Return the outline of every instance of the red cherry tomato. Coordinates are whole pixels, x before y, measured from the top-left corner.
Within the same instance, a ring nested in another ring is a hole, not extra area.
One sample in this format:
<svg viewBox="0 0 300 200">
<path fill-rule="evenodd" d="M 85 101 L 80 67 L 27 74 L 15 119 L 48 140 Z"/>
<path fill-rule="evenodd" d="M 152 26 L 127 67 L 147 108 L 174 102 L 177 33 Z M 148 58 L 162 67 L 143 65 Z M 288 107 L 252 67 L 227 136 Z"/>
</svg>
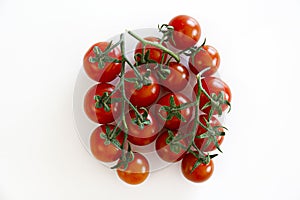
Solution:
<svg viewBox="0 0 300 200">
<path fill-rule="evenodd" d="M 97 108 L 95 104 L 96 104 L 96 100 L 94 99 L 95 95 L 103 96 L 103 95 L 106 91 L 109 95 L 113 91 L 115 87 L 113 85 L 106 83 L 102 83 L 95 85 L 89 89 L 85 96 L 84 103 L 84 110 L 87 116 L 93 121 L 100 124 L 105 124 L 113 122 L 119 115 L 121 104 L 121 103 L 116 102 L 110 104 L 110 111 L 107 112 L 103 107 L 101 108 Z M 112 98 L 119 98 L 120 96 L 120 92 L 118 91 L 112 95 Z"/>
<path fill-rule="evenodd" d="M 101 125 L 94 130 L 90 138 L 90 147 L 91 151 L 95 158 L 101 161 L 106 162 L 112 162 L 117 160 L 121 156 L 122 152 L 119 148 L 116 147 L 113 143 L 107 144 L 105 144 L 105 138 L 101 138 L 100 134 L 105 134 L 103 135 L 107 136 L 107 129 L 112 132 L 114 130 L 115 126 L 111 125 Z M 120 145 L 123 143 L 124 137 L 124 133 L 120 132 L 115 139 L 116 140 L 118 141 Z"/>
<path fill-rule="evenodd" d="M 200 37 L 201 33 L 201 29 L 199 24 L 196 19 L 186 15 L 181 15 L 174 17 L 169 23 L 169 25 L 174 27 L 174 31 L 173 36 L 174 42 L 170 39 L 170 43 L 176 48 L 181 50 L 189 48 L 195 45 L 198 41 Z"/>
<path fill-rule="evenodd" d="M 117 173 L 120 178 L 120 179 L 129 184 L 130 184 L 134 185 L 139 184 L 145 181 L 149 174 L 149 163 L 148 161 L 142 154 L 135 152 L 133 161 L 132 161 L 128 163 L 128 167 L 124 170 L 124 168 L 119 168 L 117 169 Z"/>
<path fill-rule="evenodd" d="M 229 102 L 231 102 L 231 91 L 228 85 L 223 81 L 219 78 L 215 77 L 206 77 L 201 80 L 202 86 L 207 92 L 211 97 L 212 92 L 213 94 L 214 92 L 217 96 L 222 90 L 225 94 L 225 99 Z M 200 103 L 199 108 L 201 109 L 209 100 L 207 96 L 206 97 L 204 93 L 201 93 L 200 99 Z M 207 114 L 210 112 L 211 107 L 209 107 L 201 111 Z M 194 88 L 194 93 L 197 94 L 198 90 L 198 85 L 196 84 Z M 228 106 L 225 104 L 223 105 L 222 106 L 222 110 L 225 111 L 226 110 Z M 217 111 L 216 111 L 212 114 L 217 114 Z"/>
<path fill-rule="evenodd" d="M 218 51 L 213 47 L 208 45 L 204 45 L 199 52 L 195 54 L 194 59 L 191 56 L 189 59 L 189 65 L 190 69 L 193 73 L 197 75 L 198 73 L 207 68 L 209 68 L 209 70 L 203 73 L 203 76 L 210 76 L 215 73 L 218 69 L 220 64 L 220 57 Z"/>
<path fill-rule="evenodd" d="M 145 47 L 144 53 L 145 55 L 148 50 L 149 52 L 149 58 L 147 59 L 154 61 L 158 63 L 163 63 L 165 62 L 167 58 L 167 54 L 166 53 L 163 57 L 163 51 L 160 49 L 154 46 L 146 44 Z M 135 51 L 135 55 L 139 54 L 142 55 L 143 53 L 143 44 L 140 42 L 139 42 L 136 47 Z M 155 37 L 146 37 L 145 40 L 150 41 L 156 43 L 160 43 L 160 39 Z M 141 61 L 141 57 L 137 56 L 136 58 L 137 60 L 135 61 L 139 62 Z M 163 42 L 162 45 L 165 46 L 166 46 L 165 42 Z"/>
<path fill-rule="evenodd" d="M 126 121 L 128 128 L 128 141 L 136 145 L 143 146 L 151 143 L 157 138 L 158 134 L 158 125 L 156 120 L 153 116 L 149 111 L 147 118 L 145 119 L 148 120 L 149 124 L 144 124 L 142 129 L 139 125 L 138 125 L 136 121 L 138 121 L 135 113 L 132 109 L 126 116 Z M 142 109 L 138 109 L 139 112 L 142 116 L 146 111 Z"/>
<path fill-rule="evenodd" d="M 89 49 L 86 53 L 84 57 L 83 62 L 84 69 L 87 75 L 92 79 L 98 82 L 109 82 L 113 80 L 118 76 L 121 71 L 121 63 L 107 62 L 104 64 L 103 68 L 98 67 L 99 62 L 93 62 L 95 63 L 90 62 L 90 58 L 94 58 L 96 56 L 94 51 L 94 47 L 97 47 L 103 52 L 109 44 L 108 42 L 100 42 L 95 44 L 91 47 Z M 108 56 L 112 58 L 120 60 L 121 58 L 121 53 L 120 49 L 116 47 L 108 53 Z"/>
<path fill-rule="evenodd" d="M 137 89 L 135 83 L 125 81 L 125 90 L 127 98 L 129 99 L 132 104 L 138 107 L 145 107 L 149 106 L 154 103 L 157 99 L 160 93 L 160 86 L 153 73 L 151 71 L 151 73 L 148 79 L 151 81 L 151 84 L 142 86 L 140 89 Z M 133 70 L 129 71 L 124 74 L 125 78 L 136 78 L 136 76 Z M 140 73 L 143 75 L 146 71 L 140 68 L 139 69 Z"/>
<path fill-rule="evenodd" d="M 212 141 L 205 149 L 205 146 L 207 142 L 208 139 L 206 138 L 198 138 L 196 137 L 194 140 L 195 143 L 198 148 L 203 151 L 206 152 L 212 151 L 216 149 L 216 147 Z M 222 126 L 220 122 L 213 116 L 209 122 L 209 124 L 213 127 L 218 126 Z M 200 136 L 201 135 L 207 132 L 206 128 L 205 130 L 201 125 L 198 125 L 196 133 L 196 136 Z M 208 120 L 208 115 L 200 115 L 199 117 L 199 121 L 204 125 L 206 125 L 206 123 L 205 119 Z M 217 136 L 217 141 L 220 147 L 224 139 L 224 136 Z M 191 131 L 193 126 L 192 123 L 189 127 L 190 132 Z M 225 130 L 222 128 L 217 129 L 221 132 L 222 132 Z"/>
<path fill-rule="evenodd" d="M 176 92 L 180 91 L 184 89 L 188 83 L 189 79 L 189 72 L 187 68 L 183 65 L 179 63 L 175 62 L 170 62 L 169 64 L 170 74 L 164 79 L 160 78 L 160 84 L 172 92 Z"/>
<path fill-rule="evenodd" d="M 203 182 L 209 179 L 213 173 L 214 169 L 214 164 L 212 160 L 207 164 L 201 164 L 192 172 L 193 167 L 197 160 L 197 159 L 193 154 L 189 153 L 183 157 L 181 165 L 181 169 L 182 173 L 186 179 L 187 178 L 190 181 L 197 183 Z"/>
<path fill-rule="evenodd" d="M 162 106 L 166 106 L 170 107 L 170 101 L 172 97 L 177 107 L 178 106 L 186 103 L 190 103 L 190 100 L 184 95 L 180 93 L 167 93 L 167 94 L 163 96 L 158 100 L 156 108 L 159 116 L 157 116 L 161 124 L 164 124 L 164 127 L 171 130 L 176 130 L 186 125 L 190 120 L 192 116 L 192 114 L 193 108 L 191 107 L 186 108 L 178 111 L 181 116 L 182 116 L 184 120 L 181 120 L 175 115 L 174 114 L 170 120 L 162 120 L 161 115 L 164 119 L 168 118 L 166 117 L 172 113 L 161 109 Z"/>
<path fill-rule="evenodd" d="M 171 150 L 170 144 L 171 143 L 167 144 L 167 139 L 169 138 L 169 134 L 167 130 L 165 130 L 160 134 L 156 140 L 155 146 L 158 156 L 163 160 L 167 162 L 176 162 L 182 159 L 184 155 L 186 152 L 187 145 L 184 139 L 181 140 L 177 143 L 180 145 L 185 148 L 183 148 L 179 147 L 179 149 L 178 153 L 175 152 Z M 177 133 L 177 131 L 176 131 L 173 132 L 175 138 L 177 134 Z M 172 140 L 168 141 L 171 142 Z"/>
</svg>

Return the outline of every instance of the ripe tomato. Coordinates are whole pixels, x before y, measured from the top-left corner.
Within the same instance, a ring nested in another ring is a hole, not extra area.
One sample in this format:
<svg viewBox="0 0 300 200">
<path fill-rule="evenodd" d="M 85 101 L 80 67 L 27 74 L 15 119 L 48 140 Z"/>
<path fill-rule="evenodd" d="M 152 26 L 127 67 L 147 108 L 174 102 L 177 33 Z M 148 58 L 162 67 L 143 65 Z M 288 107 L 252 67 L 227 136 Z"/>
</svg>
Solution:
<svg viewBox="0 0 300 200">
<path fill-rule="evenodd" d="M 90 138 L 90 147 L 91 151 L 95 158 L 101 161 L 106 162 L 111 162 L 115 161 L 121 156 L 122 152 L 119 148 L 116 147 L 113 143 L 107 144 L 105 144 L 105 138 L 101 138 L 100 134 L 105 134 L 103 135 L 108 136 L 107 131 L 108 130 L 112 132 L 114 130 L 115 126 L 111 125 L 101 125 L 94 130 Z M 120 132 L 115 139 L 115 140 L 119 142 L 120 146 L 123 142 L 124 138 L 124 133 Z"/>
<path fill-rule="evenodd" d="M 185 49 L 189 48 L 195 45 L 198 41 L 200 37 L 201 33 L 201 29 L 199 24 L 196 19 L 186 15 L 181 15 L 174 17 L 169 23 L 169 25 L 174 27 L 174 31 L 173 35 L 174 43 L 171 39 L 170 41 L 171 45 L 178 49 L 182 50 Z"/>
<path fill-rule="evenodd" d="M 206 138 L 199 138 L 195 137 L 194 141 L 197 147 L 201 150 L 205 152 L 207 152 L 212 151 L 216 149 L 216 147 L 212 141 L 205 149 L 205 146 L 208 139 Z M 209 122 L 210 126 L 214 127 L 217 126 L 221 126 L 221 123 L 213 116 Z M 197 128 L 196 136 L 199 136 L 208 131 L 201 126 L 199 124 Z M 200 115 L 199 117 L 199 121 L 204 125 L 206 125 L 206 123 L 205 119 L 208 120 L 208 115 Z M 217 136 L 217 138 L 216 138 L 219 145 L 219 147 L 222 143 L 224 139 L 224 136 Z M 224 132 L 224 129 L 222 128 L 217 129 L 221 132 Z M 189 130 L 192 130 L 192 123 L 189 128 Z"/>
<path fill-rule="evenodd" d="M 147 121 L 141 126 L 143 126 L 142 130 L 135 120 L 136 121 L 140 121 L 141 124 L 141 120 L 137 120 L 136 114 L 132 109 L 126 116 L 126 121 L 128 128 L 128 141 L 136 145 L 143 146 L 151 143 L 155 140 L 158 135 L 158 125 L 156 120 L 153 116 L 152 113 L 148 113 L 148 115 L 146 119 Z M 146 111 L 142 109 L 138 109 L 139 113 L 143 116 L 146 112 Z"/>
<path fill-rule="evenodd" d="M 84 103 L 84 110 L 87 116 L 93 121 L 100 124 L 105 124 L 113 122 L 115 118 L 119 116 L 120 109 L 121 105 L 121 103 L 116 102 L 110 104 L 110 111 L 107 112 L 103 107 L 99 108 L 96 107 L 96 100 L 94 99 L 95 95 L 103 96 L 103 95 L 106 91 L 109 95 L 113 91 L 115 87 L 113 85 L 106 83 L 101 83 L 95 85 L 89 89 L 85 96 Z M 112 98 L 119 98 L 120 96 L 120 92 L 118 91 L 112 95 Z"/>
<path fill-rule="evenodd" d="M 172 148 L 170 145 L 170 143 L 168 143 L 167 144 L 167 140 L 170 140 L 168 142 L 171 142 L 169 134 L 167 130 L 166 130 L 162 132 L 158 137 L 155 144 L 156 151 L 159 157 L 163 160 L 167 162 L 176 162 L 182 159 L 184 155 L 186 152 L 187 145 L 184 139 L 182 139 L 178 142 Z M 173 131 L 174 137 L 178 136 L 177 135 L 177 131 Z M 178 152 L 179 153 L 175 153 L 177 150 Z M 170 149 L 173 148 L 173 151 Z M 176 150 L 176 147 L 177 148 L 179 149 Z M 174 148 L 176 151 L 174 152 Z M 175 144 L 171 144 L 172 145 L 174 145 Z"/>
<path fill-rule="evenodd" d="M 133 161 L 129 162 L 127 167 L 124 171 L 124 168 L 121 168 L 121 167 L 117 169 L 117 173 L 120 178 L 120 179 L 129 184 L 130 184 L 134 185 L 139 184 L 145 181 L 149 174 L 149 163 L 148 161 L 142 154 L 135 152 Z"/>
<path fill-rule="evenodd" d="M 167 111 L 162 109 L 161 107 L 165 106 L 170 107 L 172 98 L 174 99 L 175 106 L 179 106 L 186 103 L 190 103 L 190 100 L 184 95 L 180 93 L 167 93 L 167 94 L 163 96 L 158 100 L 156 108 L 159 116 L 157 116 L 161 124 L 164 124 L 164 127 L 171 130 L 176 130 L 187 124 L 190 120 L 192 116 L 192 114 L 193 108 L 191 107 L 176 111 Z M 168 120 L 163 120 L 161 116 L 166 119 L 167 119 L 167 115 L 172 117 Z M 183 120 L 180 119 L 180 114 L 183 118 Z"/>
<path fill-rule="evenodd" d="M 225 99 L 229 102 L 231 101 L 231 91 L 228 85 L 223 81 L 219 78 L 215 77 L 206 77 L 201 80 L 202 86 L 207 92 L 211 97 L 212 92 L 213 94 L 214 92 L 217 96 L 221 91 L 223 91 L 225 95 Z M 200 103 L 199 108 L 201 109 L 209 100 L 207 96 L 206 97 L 204 93 L 201 93 L 200 99 Z M 212 107 L 209 107 L 201 111 L 207 114 L 210 112 L 210 108 Z M 194 88 L 194 93 L 197 94 L 198 90 L 198 85 L 196 84 Z M 226 110 L 228 106 L 225 104 L 223 104 L 222 107 L 222 111 L 224 111 Z M 217 114 L 217 111 L 216 111 L 212 114 Z"/>
<path fill-rule="evenodd" d="M 183 65 L 179 63 L 175 62 L 170 62 L 169 64 L 170 74 L 164 79 L 160 78 L 160 84 L 166 88 L 167 89 L 173 92 L 177 92 L 183 90 L 186 86 L 188 84 L 189 78 L 189 72 L 187 68 Z"/>
<path fill-rule="evenodd" d="M 160 93 L 160 85 L 159 85 L 157 80 L 153 74 L 151 73 L 149 77 L 147 78 L 151 81 L 151 85 L 144 85 L 139 89 L 136 88 L 136 83 L 125 81 L 125 89 L 126 95 L 127 97 L 134 106 L 141 107 L 145 107 L 149 106 L 154 103 L 157 99 Z M 124 74 L 125 78 L 136 78 L 136 76 L 133 70 L 129 71 Z M 147 72 L 141 68 L 139 68 L 139 72 L 143 75 Z"/>
<path fill-rule="evenodd" d="M 220 64 L 220 57 L 218 51 L 213 47 L 208 45 L 204 45 L 199 52 L 195 54 L 194 58 L 193 60 L 191 56 L 189 59 L 189 65 L 190 69 L 193 73 L 197 75 L 198 73 L 207 68 L 209 68 L 209 70 L 203 73 L 203 76 L 210 76 L 215 73 L 218 69 Z"/>
<path fill-rule="evenodd" d="M 197 160 L 197 159 L 193 154 L 189 153 L 183 157 L 181 165 L 181 170 L 184 177 L 193 182 L 198 183 L 203 182 L 209 179 L 213 173 L 214 169 L 214 164 L 212 160 L 207 164 L 201 164 L 192 172 L 193 167 Z"/>
<path fill-rule="evenodd" d="M 154 61 L 158 63 L 163 63 L 165 62 L 167 58 L 167 54 L 166 53 L 163 57 L 163 51 L 160 49 L 154 46 L 150 45 L 146 44 L 148 45 L 145 45 L 144 56 L 148 50 L 149 51 L 149 55 L 148 59 Z M 143 53 L 143 44 L 140 42 L 139 42 L 136 47 L 135 50 L 135 55 L 140 54 L 142 55 Z M 146 37 L 145 40 L 150 41 L 155 43 L 159 43 L 160 41 L 160 39 L 155 37 Z M 141 61 L 141 57 L 137 56 L 136 59 L 137 62 L 139 62 Z M 165 46 L 166 46 L 165 42 L 163 42 L 162 45 Z"/>
<path fill-rule="evenodd" d="M 89 48 L 84 57 L 83 62 L 84 69 L 87 75 L 92 79 L 98 82 L 109 82 L 113 80 L 118 76 L 121 71 L 121 63 L 107 62 L 106 61 L 102 69 L 98 66 L 99 62 L 93 62 L 95 63 L 90 62 L 90 58 L 94 58 L 98 55 L 95 54 L 94 48 L 97 47 L 103 52 L 109 44 L 108 42 L 100 42 L 93 45 L 93 46 Z M 121 53 L 120 49 L 116 47 L 108 53 L 108 56 L 114 59 L 122 60 L 121 59 Z"/>
</svg>

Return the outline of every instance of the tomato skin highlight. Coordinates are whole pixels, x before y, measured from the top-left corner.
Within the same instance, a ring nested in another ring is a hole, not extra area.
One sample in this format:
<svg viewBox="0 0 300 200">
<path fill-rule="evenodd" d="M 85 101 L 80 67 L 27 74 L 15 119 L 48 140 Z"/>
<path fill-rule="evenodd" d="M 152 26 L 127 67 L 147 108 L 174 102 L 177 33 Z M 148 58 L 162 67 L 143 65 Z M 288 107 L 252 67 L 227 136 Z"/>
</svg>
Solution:
<svg viewBox="0 0 300 200">
<path fill-rule="evenodd" d="M 119 117 L 121 109 L 121 103 L 117 102 L 110 104 L 110 111 L 106 112 L 103 107 L 101 108 L 96 108 L 95 105 L 96 101 L 94 98 L 95 94 L 96 95 L 102 96 L 106 91 L 109 94 L 113 91 L 115 87 L 113 85 L 106 83 L 101 83 L 93 86 L 88 90 L 85 96 L 84 103 L 84 110 L 89 119 L 90 119 L 96 123 L 103 124 L 111 123 L 112 122 L 117 119 L 114 119 L 118 117 Z M 118 91 L 112 95 L 112 98 L 119 98 L 121 95 L 119 91 Z"/>
<path fill-rule="evenodd" d="M 169 23 L 169 25 L 174 27 L 173 40 L 174 38 L 175 44 L 171 39 L 170 41 L 171 45 L 180 50 L 183 50 L 189 48 L 193 46 L 197 43 L 200 38 L 201 34 L 201 29 L 199 24 L 196 19 L 186 15 L 181 15 L 174 17 Z"/>
<path fill-rule="evenodd" d="M 158 125 L 156 120 L 151 112 L 148 112 L 147 120 L 149 120 L 151 124 L 147 125 L 144 125 L 144 129 L 140 129 L 138 125 L 131 121 L 136 118 L 135 113 L 132 109 L 125 117 L 128 128 L 128 141 L 132 143 L 133 144 L 141 146 L 147 145 L 151 143 L 157 138 L 158 134 Z M 142 114 L 146 111 L 145 110 L 139 109 L 139 113 Z"/>
<path fill-rule="evenodd" d="M 157 99 L 160 93 L 160 85 L 159 85 L 157 80 L 151 71 L 151 76 L 150 74 L 149 80 L 151 80 L 151 84 L 149 85 L 144 85 L 142 88 L 138 89 L 135 88 L 135 84 L 130 82 L 125 81 L 125 89 L 126 95 L 127 97 L 134 106 L 141 107 L 147 107 L 154 103 Z M 125 78 L 136 78 L 136 76 L 133 70 L 129 71 L 124 74 Z M 146 71 L 141 68 L 139 70 L 141 74 L 145 74 Z"/>
<path fill-rule="evenodd" d="M 158 114 L 157 118 L 159 122 L 159 123 L 164 124 L 164 127 L 171 130 L 177 130 L 182 127 L 186 125 L 191 119 L 193 111 L 193 107 L 189 107 L 179 111 L 186 121 L 182 121 L 175 116 L 173 116 L 170 120 L 164 121 L 159 115 L 159 114 L 165 118 L 166 118 L 168 113 L 165 111 L 159 109 L 163 106 L 170 106 L 170 98 L 173 97 L 176 105 L 178 106 L 185 103 L 189 103 L 190 101 L 184 94 L 178 93 L 167 93 L 158 100 L 156 108 L 157 112 L 156 113 Z"/>
<path fill-rule="evenodd" d="M 167 129 L 160 134 L 156 140 L 155 146 L 156 152 L 161 159 L 167 162 L 177 162 L 181 160 L 185 154 L 186 152 L 187 151 L 181 148 L 178 154 L 172 151 L 170 147 L 170 144 L 167 144 L 166 141 L 169 136 Z M 185 147 L 187 147 L 187 145 L 184 139 L 182 139 L 181 141 L 180 139 L 180 144 Z M 177 135 L 177 132 L 173 131 L 174 137 Z"/>
<path fill-rule="evenodd" d="M 189 82 L 189 72 L 187 68 L 183 65 L 179 63 L 175 62 L 170 62 L 169 65 L 170 73 L 165 80 L 160 78 L 159 81 L 161 85 L 172 92 L 177 92 L 183 90 Z"/>
<path fill-rule="evenodd" d="M 210 76 L 214 74 L 218 69 L 220 64 L 220 56 L 217 50 L 213 47 L 208 45 L 204 45 L 198 53 L 194 56 L 194 61 L 190 56 L 189 61 L 189 66 L 191 71 L 196 75 L 203 70 L 207 68 L 209 68 L 209 70 L 203 73 L 203 76 Z"/>
<path fill-rule="evenodd" d="M 111 143 L 108 145 L 104 145 L 105 139 L 101 138 L 100 135 L 101 133 L 106 134 L 106 125 L 101 125 L 96 128 L 92 133 L 90 139 L 90 147 L 91 151 L 95 158 L 103 162 L 112 162 L 117 160 L 121 155 L 122 153 L 123 152 Z M 124 137 L 124 133 L 120 132 L 116 138 L 119 142 L 121 144 L 123 143 Z M 107 125 L 111 131 L 112 130 L 116 127 L 112 125 Z"/>
<path fill-rule="evenodd" d="M 164 63 L 166 60 L 168 56 L 166 53 L 163 57 L 163 51 L 160 49 L 154 46 L 147 44 L 146 46 L 145 44 L 145 49 L 144 53 L 147 53 L 145 52 L 149 51 L 149 59 L 154 61 L 158 63 Z M 143 52 L 143 46 L 142 42 L 139 42 L 136 47 L 135 50 L 135 55 L 138 54 L 142 54 Z M 155 37 L 146 37 L 145 40 L 150 41 L 156 43 L 160 43 L 160 39 Z M 140 62 L 142 58 L 138 57 L 136 59 L 137 62 Z M 165 42 L 163 42 L 162 45 L 165 46 L 166 46 Z"/>
<path fill-rule="evenodd" d="M 206 181 L 212 176 L 214 169 L 214 164 L 212 160 L 207 164 L 201 164 L 192 172 L 191 172 L 193 167 L 197 160 L 197 159 L 193 154 L 189 153 L 183 157 L 181 165 L 181 171 L 185 178 L 190 181 L 192 182 L 199 183 Z"/>
<path fill-rule="evenodd" d="M 149 168 L 149 163 L 146 157 L 139 153 L 135 152 L 134 153 L 134 160 L 128 163 L 128 167 L 124 170 L 123 168 L 118 168 L 117 171 L 117 175 L 118 175 L 120 179 L 129 184 L 134 185 L 140 184 L 146 180 L 149 174 L 150 166 Z"/>
<path fill-rule="evenodd" d="M 95 53 L 94 53 L 93 49 L 96 45 L 102 51 L 104 51 L 106 47 L 107 47 L 109 43 L 107 42 L 100 42 L 91 46 L 88 50 L 84 56 L 83 62 L 83 66 L 86 73 L 90 78 L 97 82 L 109 82 L 113 80 L 120 74 L 121 70 L 121 63 L 111 63 L 109 62 L 105 63 L 104 67 L 105 68 L 101 69 L 98 67 L 98 62 L 92 64 L 89 60 L 90 57 L 95 57 Z M 116 58 L 115 59 L 121 60 L 121 53 L 120 49 L 117 47 L 107 54 L 112 58 Z"/>
<path fill-rule="evenodd" d="M 215 77 L 205 77 L 201 80 L 202 86 L 207 92 L 211 97 L 212 92 L 218 95 L 222 90 L 225 94 L 225 99 L 229 102 L 231 102 L 232 94 L 231 96 L 231 91 L 229 87 L 224 81 L 219 78 Z M 199 108 L 200 109 L 208 102 L 210 101 L 207 96 L 206 97 L 204 93 L 201 93 L 200 97 L 200 101 Z M 197 83 L 194 87 L 194 99 L 198 91 L 198 86 Z M 209 107 L 202 110 L 204 113 L 209 114 L 211 108 L 209 105 Z M 223 105 L 222 106 L 222 111 L 224 112 L 228 107 L 229 106 L 225 104 Z M 212 114 L 217 114 L 217 111 L 216 111 Z"/>
</svg>

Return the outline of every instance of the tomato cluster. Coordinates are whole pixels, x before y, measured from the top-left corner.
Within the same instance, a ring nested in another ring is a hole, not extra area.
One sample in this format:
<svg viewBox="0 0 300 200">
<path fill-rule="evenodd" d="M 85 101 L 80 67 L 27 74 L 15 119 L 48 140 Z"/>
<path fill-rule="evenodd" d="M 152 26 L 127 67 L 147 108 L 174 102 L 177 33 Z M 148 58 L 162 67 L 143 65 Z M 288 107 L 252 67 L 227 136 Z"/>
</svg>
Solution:
<svg viewBox="0 0 300 200">
<path fill-rule="evenodd" d="M 215 48 L 205 44 L 206 39 L 201 45 L 197 45 L 201 35 L 201 29 L 199 23 L 193 17 L 182 15 L 173 18 L 170 22 L 159 27 L 162 37 L 151 36 L 143 38 L 130 31 L 127 33 L 138 41 L 132 57 L 128 57 L 124 47 L 126 42 L 122 33 L 118 42 L 100 42 L 93 45 L 85 54 L 83 64 L 86 74 L 97 83 L 86 92 L 84 102 L 84 110 L 88 118 L 99 125 L 95 130 L 91 131 L 90 142 L 90 149 L 95 158 L 103 162 L 115 162 L 114 166 L 120 179 L 130 184 L 140 184 L 148 177 L 150 170 L 150 163 L 146 156 L 135 150 L 134 146 L 143 146 L 151 145 L 159 158 L 164 162 L 172 163 L 181 161 L 181 171 L 188 180 L 195 182 L 202 182 L 206 180 L 212 175 L 214 168 L 212 159 L 217 154 L 211 154 L 212 151 L 219 150 L 224 138 L 226 128 L 222 126 L 218 119 L 225 111 L 230 109 L 231 93 L 230 89 L 224 81 L 214 75 L 220 66 L 220 56 Z"/>
</svg>

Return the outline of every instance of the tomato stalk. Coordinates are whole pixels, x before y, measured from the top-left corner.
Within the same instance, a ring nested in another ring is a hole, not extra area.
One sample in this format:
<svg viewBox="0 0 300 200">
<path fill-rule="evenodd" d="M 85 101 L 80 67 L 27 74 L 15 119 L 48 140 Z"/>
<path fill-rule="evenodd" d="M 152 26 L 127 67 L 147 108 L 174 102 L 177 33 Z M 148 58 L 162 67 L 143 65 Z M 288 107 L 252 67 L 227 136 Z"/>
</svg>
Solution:
<svg viewBox="0 0 300 200">
<path fill-rule="evenodd" d="M 161 43 L 166 42 L 171 39 L 171 40 L 174 44 L 175 42 L 173 37 L 174 27 L 167 24 L 162 24 L 160 27 L 158 24 L 159 33 L 160 31 L 163 35 L 161 39 L 160 44 L 163 44 Z"/>
<path fill-rule="evenodd" d="M 179 55 L 178 55 L 169 49 L 165 47 L 161 44 L 149 41 L 146 40 L 142 38 L 136 34 L 131 31 L 128 31 L 128 35 L 129 34 L 136 39 L 142 43 L 143 45 L 147 45 L 147 44 L 158 48 L 160 49 L 171 56 L 178 62 L 180 62 L 180 58 Z"/>
</svg>

